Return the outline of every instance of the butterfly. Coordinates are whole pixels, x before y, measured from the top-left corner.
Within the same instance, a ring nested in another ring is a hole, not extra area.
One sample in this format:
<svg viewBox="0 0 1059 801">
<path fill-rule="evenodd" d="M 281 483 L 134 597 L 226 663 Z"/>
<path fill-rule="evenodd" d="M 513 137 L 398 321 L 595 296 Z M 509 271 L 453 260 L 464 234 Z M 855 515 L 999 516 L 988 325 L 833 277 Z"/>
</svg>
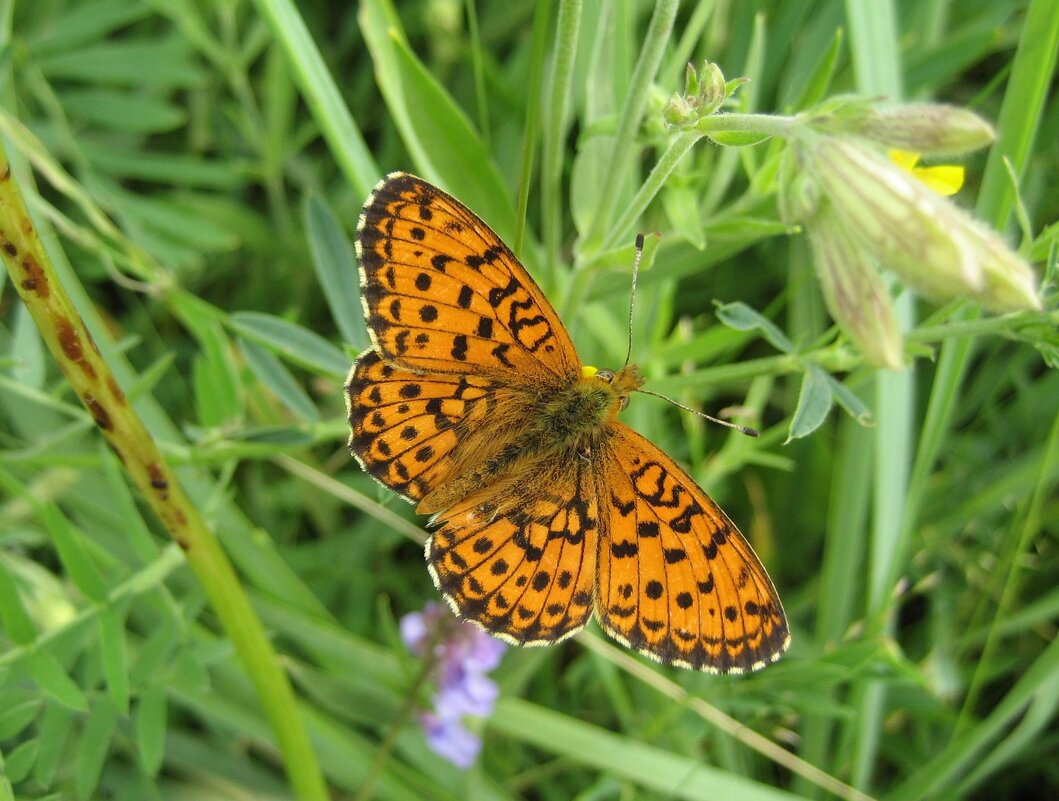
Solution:
<svg viewBox="0 0 1059 801">
<path fill-rule="evenodd" d="M 789 645 L 789 629 L 778 595 L 761 562 L 730 519 L 671 458 L 616 417 L 644 381 L 634 364 L 615 371 L 583 367 L 556 311 L 514 254 L 478 216 L 439 188 L 410 174 L 395 172 L 382 179 L 366 202 L 355 235 L 363 305 L 373 346 L 358 357 L 345 385 L 350 428 L 349 449 L 367 473 L 417 506 L 435 528 L 426 545 L 427 569 L 454 612 L 509 642 L 528 646 L 558 642 L 584 628 L 594 613 L 603 629 L 618 641 L 662 663 L 721 674 L 756 670 L 779 658 Z"/>
</svg>

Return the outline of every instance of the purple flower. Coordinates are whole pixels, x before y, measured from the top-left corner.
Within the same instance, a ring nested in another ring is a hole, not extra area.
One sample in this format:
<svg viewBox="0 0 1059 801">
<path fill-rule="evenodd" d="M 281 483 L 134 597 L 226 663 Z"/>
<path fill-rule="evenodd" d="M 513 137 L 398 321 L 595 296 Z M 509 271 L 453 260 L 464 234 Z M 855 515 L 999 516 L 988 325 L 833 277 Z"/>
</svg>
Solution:
<svg viewBox="0 0 1059 801">
<path fill-rule="evenodd" d="M 434 687 L 431 711 L 422 711 L 420 718 L 428 744 L 436 753 L 461 768 L 467 768 L 474 762 L 481 748 L 481 739 L 466 726 L 466 717 L 481 718 L 489 715 L 499 694 L 499 688 L 486 674 L 498 666 L 506 646 L 477 627 L 457 619 L 444 607 L 436 603 L 428 603 L 422 612 L 411 612 L 401 618 L 400 631 L 403 644 L 415 655 L 432 660 L 430 674 Z"/>
<path fill-rule="evenodd" d="M 473 764 L 480 752 L 482 744 L 480 739 L 464 727 L 460 721 L 445 720 L 429 713 L 423 713 L 420 718 L 428 744 L 433 751 L 461 769 L 467 769 Z"/>
</svg>

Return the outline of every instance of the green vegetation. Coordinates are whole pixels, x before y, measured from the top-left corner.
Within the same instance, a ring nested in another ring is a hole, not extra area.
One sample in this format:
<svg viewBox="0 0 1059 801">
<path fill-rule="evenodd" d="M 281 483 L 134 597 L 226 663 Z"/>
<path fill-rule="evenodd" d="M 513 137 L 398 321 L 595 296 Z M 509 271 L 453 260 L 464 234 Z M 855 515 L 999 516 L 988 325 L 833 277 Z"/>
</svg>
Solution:
<svg viewBox="0 0 1059 801">
<path fill-rule="evenodd" d="M 353 797 L 366 787 L 375 799 L 538 799 L 1023 798 L 1059 793 L 1059 587 L 1059 313 L 1057 306 L 1059 103 L 1048 91 L 1059 50 L 1059 5 L 1052 0 L 583 3 L 566 0 L 494 3 L 285 0 L 0 0 L 0 136 L 12 173 L 0 189 L 5 272 L 0 273 L 0 799 L 243 799 Z M 426 521 L 362 473 L 347 452 L 342 383 L 353 359 L 367 344 L 351 241 L 361 205 L 380 175 L 401 168 L 440 184 L 483 217 L 513 246 L 559 309 L 585 363 L 618 369 L 624 357 L 634 234 L 651 231 L 638 287 L 632 351 L 652 389 L 714 414 L 730 407 L 762 436 L 747 438 L 638 395 L 622 417 L 684 464 L 747 534 L 781 592 L 794 638 L 784 659 L 751 677 L 719 677 L 662 667 L 612 645 L 595 627 L 557 647 L 508 651 L 493 676 L 502 688 L 476 765 L 463 772 L 432 752 L 415 720 L 424 668 L 400 643 L 398 617 L 438 598 L 421 557 Z M 941 304 L 907 293 L 887 274 L 907 370 L 879 370 L 830 320 L 805 232 L 780 213 L 785 141 L 731 130 L 710 138 L 666 125 L 665 104 L 706 60 L 743 78 L 720 112 L 794 114 L 844 93 L 960 104 L 996 125 L 996 144 L 961 158 L 968 180 L 954 201 L 994 228 L 1034 266 L 1045 310 L 993 314 L 962 298 Z M 69 296 L 101 352 L 62 360 L 63 328 L 49 312 Z M 114 418 L 77 399 L 90 389 L 84 364 L 118 382 L 129 402 Z M 53 294 L 26 280 L 24 256 L 35 253 Z M 19 227 L 18 193 L 32 214 L 41 242 Z M 35 323 L 17 294 L 36 294 Z M 173 540 L 178 511 L 191 534 Z"/>
</svg>

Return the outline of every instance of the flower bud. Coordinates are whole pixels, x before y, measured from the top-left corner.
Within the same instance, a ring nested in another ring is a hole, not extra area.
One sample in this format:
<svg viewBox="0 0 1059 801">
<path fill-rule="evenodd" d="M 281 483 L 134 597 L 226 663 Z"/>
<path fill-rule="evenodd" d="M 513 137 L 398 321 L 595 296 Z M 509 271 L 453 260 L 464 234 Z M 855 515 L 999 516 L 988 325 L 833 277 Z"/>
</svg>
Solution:
<svg viewBox="0 0 1059 801">
<path fill-rule="evenodd" d="M 960 235 L 968 216 L 865 144 L 843 137 L 823 137 L 809 144 L 807 166 L 816 177 L 836 216 L 856 239 L 886 267 L 896 272 L 906 284 L 927 295 L 947 299 L 960 294 L 974 294 L 984 286 L 983 267 L 965 236 Z"/>
<path fill-rule="evenodd" d="M 699 78 L 700 89 L 697 94 L 699 99 L 700 115 L 705 116 L 711 114 L 718 109 L 727 96 L 727 88 L 723 73 L 715 63 L 706 62 Z"/>
<path fill-rule="evenodd" d="M 926 295 L 944 300 L 966 295 L 995 311 L 1042 308 L 1032 268 L 987 227 L 888 160 L 867 143 L 850 137 L 803 137 L 794 156 L 800 165 L 799 178 L 817 182 L 821 196 L 816 216 L 804 220 L 811 233 L 822 225 L 833 230 L 828 236 L 834 240 L 839 232 L 848 240 L 847 247 L 862 252 L 896 274 L 908 286 Z M 797 205 L 787 190 L 782 208 Z"/>
<path fill-rule="evenodd" d="M 666 104 L 663 110 L 663 117 L 670 126 L 679 127 L 690 127 L 699 120 L 712 114 L 720 107 L 729 93 L 723 74 L 718 66 L 710 62 L 706 62 L 698 73 L 691 64 L 687 64 L 684 90 L 683 94 L 674 94 Z"/>
<path fill-rule="evenodd" d="M 869 254 L 851 238 L 843 223 L 828 209 L 815 217 L 808 231 L 814 255 L 815 267 L 829 312 L 847 336 L 860 350 L 869 364 L 896 370 L 902 367 L 903 339 L 887 291 Z"/>
<path fill-rule="evenodd" d="M 686 125 L 694 122 L 697 117 L 694 110 L 685 98 L 679 95 L 674 95 L 666 103 L 662 111 L 663 118 L 668 125 L 676 127 Z"/>
<path fill-rule="evenodd" d="M 932 155 L 956 155 L 980 149 L 989 145 L 995 140 L 995 132 L 987 122 L 969 110 L 940 104 L 914 103 L 886 109 L 873 109 L 854 133 L 887 146 Z"/>
<path fill-rule="evenodd" d="M 927 103 L 912 103 L 881 108 L 858 99 L 843 100 L 839 97 L 813 117 L 813 127 L 827 132 L 852 134 L 886 146 L 931 155 L 955 155 L 976 150 L 989 145 L 995 140 L 995 133 L 991 125 L 969 110 L 953 106 Z"/>
<path fill-rule="evenodd" d="M 1007 246 L 993 230 L 975 220 L 968 217 L 964 222 L 963 234 L 970 243 L 976 257 L 982 265 L 984 285 L 975 295 L 975 299 L 988 309 L 997 312 L 1006 312 L 1030 309 L 1042 310 L 1042 302 L 1038 292 L 1036 278 L 1032 269 L 1020 256 Z"/>
</svg>

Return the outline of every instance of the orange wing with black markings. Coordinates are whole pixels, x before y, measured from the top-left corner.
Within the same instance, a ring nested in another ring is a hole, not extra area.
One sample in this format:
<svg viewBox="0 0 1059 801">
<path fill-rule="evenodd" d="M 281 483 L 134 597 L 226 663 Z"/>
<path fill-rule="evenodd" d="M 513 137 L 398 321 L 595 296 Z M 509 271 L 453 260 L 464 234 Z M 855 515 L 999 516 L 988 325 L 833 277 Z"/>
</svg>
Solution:
<svg viewBox="0 0 1059 801">
<path fill-rule="evenodd" d="M 472 373 L 524 384 L 542 376 L 576 379 L 581 365 L 564 326 L 542 292 L 508 248 L 480 218 L 448 194 L 413 175 L 392 172 L 376 186 L 360 217 L 356 244 L 368 326 L 377 349 L 385 359 L 409 369 L 452 374 Z"/>
<path fill-rule="evenodd" d="M 368 350 L 359 357 L 346 382 L 347 409 L 351 432 L 348 446 L 365 471 L 386 486 L 410 500 L 419 501 L 441 484 L 451 471 L 460 443 L 460 426 L 469 427 L 484 421 L 488 414 L 488 399 L 495 388 L 488 380 L 470 376 L 416 374 L 383 361 L 376 351 Z"/>
<path fill-rule="evenodd" d="M 456 612 L 508 641 L 528 645 L 556 642 L 583 628 L 595 611 L 605 631 L 637 650 L 664 663 L 721 673 L 754 670 L 780 657 L 789 642 L 787 620 L 764 568 L 736 527 L 683 470 L 651 443 L 614 419 L 643 380 L 634 364 L 617 371 L 583 370 L 565 328 L 537 285 L 503 242 L 475 215 L 445 192 L 413 176 L 395 172 L 376 185 L 358 224 L 357 246 L 366 319 L 375 346 L 357 360 L 346 384 L 352 451 L 369 474 L 412 501 L 439 526 L 427 543 L 426 555 L 432 579 Z"/>
<path fill-rule="evenodd" d="M 540 464 L 532 472 L 532 481 L 508 483 L 499 490 L 476 495 L 437 516 L 442 525 L 427 542 L 426 555 L 432 577 L 454 610 L 505 640 L 524 645 L 554 643 L 582 629 L 591 616 L 596 578 L 596 554 L 601 520 L 596 495 L 596 472 L 592 462 L 575 457 Z"/>
<path fill-rule="evenodd" d="M 602 627 L 615 638 L 660 662 L 720 673 L 752 671 L 778 659 L 789 645 L 789 630 L 780 600 L 761 562 L 733 523 L 679 466 L 651 442 L 623 424 L 615 422 L 610 425 L 600 484 L 608 489 L 603 505 L 609 513 L 608 539 L 600 544 L 596 609 Z"/>
</svg>

